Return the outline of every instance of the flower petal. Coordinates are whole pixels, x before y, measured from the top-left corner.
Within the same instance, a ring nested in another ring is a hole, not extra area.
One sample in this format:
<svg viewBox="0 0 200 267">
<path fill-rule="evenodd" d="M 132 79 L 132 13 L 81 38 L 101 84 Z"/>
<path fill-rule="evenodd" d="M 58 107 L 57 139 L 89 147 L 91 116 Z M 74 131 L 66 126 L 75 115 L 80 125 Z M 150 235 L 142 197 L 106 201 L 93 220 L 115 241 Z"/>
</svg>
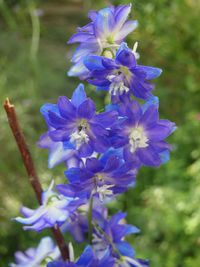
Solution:
<svg viewBox="0 0 200 267">
<path fill-rule="evenodd" d="M 82 173 L 83 173 L 80 168 L 71 168 L 67 170 L 64 173 L 67 178 L 71 184 L 72 183 L 80 182 L 82 177 Z"/>
<path fill-rule="evenodd" d="M 97 38 L 103 38 L 108 37 L 109 33 L 111 33 L 114 27 L 115 23 L 114 15 L 111 9 L 109 8 L 104 8 L 99 11 L 95 21 L 94 24 L 95 34 Z"/>
<path fill-rule="evenodd" d="M 70 135 L 72 131 L 72 129 L 68 129 L 62 128 L 64 129 L 51 131 L 49 133 L 50 138 L 54 141 L 57 142 L 64 141 L 68 141 L 70 137 Z"/>
<path fill-rule="evenodd" d="M 159 166 L 161 164 L 161 160 L 157 152 L 150 146 L 149 146 L 145 148 L 141 148 L 136 151 L 137 155 L 138 153 L 139 158 L 144 165 L 149 166 Z"/>
<path fill-rule="evenodd" d="M 79 76 L 80 79 L 84 79 L 88 77 L 89 72 L 87 68 L 85 66 L 81 60 L 77 62 L 70 68 L 70 69 L 67 74 L 71 77 L 72 76 Z"/>
<path fill-rule="evenodd" d="M 103 171 L 109 173 L 107 172 L 111 172 L 115 170 L 119 167 L 120 163 L 120 159 L 118 157 L 114 156 L 113 156 L 111 157 L 107 160 L 107 161 Z"/>
<path fill-rule="evenodd" d="M 94 158 L 89 158 L 88 160 L 87 158 L 86 164 L 86 168 L 90 171 L 94 173 L 101 171 L 103 169 L 103 165 L 102 164 L 98 159 Z"/>
<path fill-rule="evenodd" d="M 102 70 L 102 69 L 104 70 L 105 69 L 103 65 L 102 64 L 102 57 L 100 56 L 91 55 L 86 57 L 85 57 L 83 62 L 84 62 L 85 65 L 90 71 L 95 70 Z"/>
<path fill-rule="evenodd" d="M 170 128 L 169 128 L 166 126 L 158 124 L 154 124 L 156 125 L 152 125 L 151 127 L 146 129 L 147 135 L 150 140 L 155 141 L 161 141 L 170 135 L 171 131 Z"/>
<path fill-rule="evenodd" d="M 149 106 L 147 110 L 145 111 L 140 120 L 139 123 L 140 124 L 144 125 L 145 129 L 146 128 L 158 122 L 159 117 L 158 108 L 156 105 L 151 105 L 153 106 Z"/>
<path fill-rule="evenodd" d="M 116 63 L 115 60 L 103 57 L 102 59 L 102 63 L 105 68 L 109 70 L 117 69 L 120 68 L 119 64 Z"/>
<path fill-rule="evenodd" d="M 81 105 L 79 104 L 82 104 L 87 98 L 84 88 L 84 85 L 83 84 L 79 84 L 78 86 L 73 93 L 71 101 L 73 105 L 77 108 Z"/>
<path fill-rule="evenodd" d="M 48 166 L 50 169 L 62 162 L 67 161 L 67 160 L 70 156 L 71 155 L 73 150 L 69 149 L 65 149 L 63 145 L 63 142 L 54 142 L 51 149 L 50 149 L 48 161 Z"/>
<path fill-rule="evenodd" d="M 67 43 L 70 44 L 78 42 L 89 42 L 94 41 L 95 43 L 95 39 L 93 34 L 86 32 L 79 32 L 74 34 L 73 34 L 70 39 L 69 39 Z"/>
<path fill-rule="evenodd" d="M 134 250 L 130 244 L 125 241 L 121 241 L 117 243 L 115 243 L 115 244 L 121 255 L 131 257 L 133 257 L 135 253 Z"/>
<path fill-rule="evenodd" d="M 118 32 L 115 36 L 115 41 L 121 41 L 131 32 L 137 28 L 138 24 L 139 23 L 135 20 L 130 20 L 132 21 L 127 21 L 122 27 L 120 31 L 118 31 Z"/>
<path fill-rule="evenodd" d="M 94 116 L 95 112 L 95 108 L 96 110 L 94 102 L 90 99 L 88 99 L 84 101 L 78 108 L 78 114 L 80 118 L 90 119 Z"/>
<path fill-rule="evenodd" d="M 67 119 L 72 117 L 73 119 L 75 112 L 76 114 L 76 110 L 75 108 L 71 102 L 68 98 L 64 96 L 60 96 L 58 100 L 58 105 L 59 111 L 62 117 L 67 118 Z"/>
<path fill-rule="evenodd" d="M 136 69 L 138 69 L 145 73 L 145 77 L 147 80 L 154 79 L 160 76 L 162 72 L 162 69 L 149 66 L 137 65 Z"/>
<path fill-rule="evenodd" d="M 89 143 L 85 143 L 82 145 L 81 146 L 79 149 L 80 157 L 84 157 L 83 158 L 90 156 L 93 152 L 93 150 L 94 152 L 93 147 L 91 142 L 87 142 Z"/>
<path fill-rule="evenodd" d="M 115 32 L 118 32 L 126 21 L 131 10 L 132 5 L 131 3 L 128 5 L 121 5 L 116 8 L 115 13 Z"/>
<path fill-rule="evenodd" d="M 116 120 L 118 115 L 117 111 L 106 111 L 108 112 L 103 112 L 98 114 L 95 116 L 95 120 L 99 121 L 97 122 L 99 123 L 105 127 L 111 127 L 113 123 L 115 123 Z"/>
<path fill-rule="evenodd" d="M 125 66 L 130 67 L 134 67 L 136 64 L 136 60 L 134 55 L 129 49 L 125 49 L 123 50 L 118 54 L 116 58 L 116 62 L 117 62 Z"/>
</svg>

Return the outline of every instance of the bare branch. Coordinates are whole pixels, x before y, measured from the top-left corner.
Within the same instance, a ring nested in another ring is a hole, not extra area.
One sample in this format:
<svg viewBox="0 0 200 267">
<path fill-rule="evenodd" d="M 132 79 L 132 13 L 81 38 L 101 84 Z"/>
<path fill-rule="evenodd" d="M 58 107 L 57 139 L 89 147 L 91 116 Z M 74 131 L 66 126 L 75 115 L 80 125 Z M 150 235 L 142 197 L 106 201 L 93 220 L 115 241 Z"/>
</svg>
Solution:
<svg viewBox="0 0 200 267">
<path fill-rule="evenodd" d="M 34 191 L 39 204 L 42 204 L 41 198 L 42 196 L 42 192 L 43 192 L 41 184 L 37 175 L 35 167 L 29 150 L 27 145 L 22 131 L 20 127 L 18 119 L 16 114 L 14 105 L 11 104 L 8 98 L 7 98 L 4 103 L 4 108 L 7 114 L 8 121 L 11 129 L 16 141 L 25 167 L 31 184 Z M 63 260 L 69 260 L 69 251 L 68 247 L 65 243 L 64 238 L 59 228 L 55 226 L 55 227 L 52 228 L 52 232 L 56 241 L 57 244 L 60 250 Z"/>
</svg>

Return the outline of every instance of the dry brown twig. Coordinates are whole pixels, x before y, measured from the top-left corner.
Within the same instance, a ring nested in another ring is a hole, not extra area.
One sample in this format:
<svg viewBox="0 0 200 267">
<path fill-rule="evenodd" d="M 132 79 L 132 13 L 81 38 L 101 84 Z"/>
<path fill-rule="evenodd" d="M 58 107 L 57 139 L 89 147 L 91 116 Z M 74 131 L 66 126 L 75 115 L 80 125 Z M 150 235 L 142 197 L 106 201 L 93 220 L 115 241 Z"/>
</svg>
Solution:
<svg viewBox="0 0 200 267">
<path fill-rule="evenodd" d="M 16 142 L 22 158 L 25 167 L 31 184 L 34 191 L 39 204 L 41 204 L 41 200 L 42 192 L 43 192 L 41 184 L 37 175 L 36 171 L 30 152 L 26 143 L 25 138 L 22 131 L 16 114 L 14 105 L 10 103 L 9 99 L 7 98 L 4 103 L 4 108 L 7 114 L 8 121 Z M 68 247 L 65 243 L 64 238 L 59 228 L 60 227 L 53 226 L 55 227 L 51 228 L 53 235 L 60 250 L 63 260 L 65 261 L 69 260 L 69 251 Z"/>
</svg>

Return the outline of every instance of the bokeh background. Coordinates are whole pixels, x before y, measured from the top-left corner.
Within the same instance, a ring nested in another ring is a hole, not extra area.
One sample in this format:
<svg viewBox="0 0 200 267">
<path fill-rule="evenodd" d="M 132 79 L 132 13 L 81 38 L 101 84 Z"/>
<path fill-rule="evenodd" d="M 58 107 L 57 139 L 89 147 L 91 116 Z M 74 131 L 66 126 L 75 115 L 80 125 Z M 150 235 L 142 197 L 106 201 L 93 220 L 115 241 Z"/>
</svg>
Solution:
<svg viewBox="0 0 200 267">
<path fill-rule="evenodd" d="M 150 65 L 163 68 L 163 75 L 157 79 L 155 94 L 160 97 L 160 110 L 162 118 L 168 118 L 177 123 L 178 129 L 169 140 L 173 145 L 173 150 L 170 161 L 165 165 L 157 169 L 143 168 L 139 175 L 136 187 L 128 192 L 110 207 L 113 212 L 119 210 L 127 211 L 128 215 L 127 220 L 142 229 L 140 234 L 130 239 L 139 257 L 150 258 L 152 267 L 196 267 L 200 266 L 200 137 L 200 0 L 134 0 L 132 16 L 139 21 L 139 28 L 129 36 L 128 42 L 131 46 L 135 41 L 139 41 L 140 62 L 145 65 Z M 87 23 L 87 13 L 89 9 L 94 9 L 105 7 L 108 2 L 101 0 L 52 0 L 46 1 L 0 0 L 0 98 L 2 104 L 7 95 L 14 102 L 24 132 L 35 161 L 43 185 L 47 186 L 52 178 L 63 179 L 62 174 L 64 167 L 57 167 L 52 170 L 47 169 L 47 152 L 37 148 L 36 143 L 41 133 L 45 132 L 45 125 L 39 111 L 42 104 L 46 102 L 55 102 L 59 95 L 65 95 L 70 96 L 72 91 L 79 82 L 78 79 L 68 78 L 66 73 L 70 65 L 70 59 L 75 47 L 65 45 L 69 37 L 75 31 L 77 26 Z M 30 207 L 35 207 L 36 203 L 33 192 L 29 185 L 24 167 L 9 128 L 5 114 L 1 104 L 0 111 L 0 222 L 0 267 L 8 266 L 8 262 L 12 261 L 14 252 L 37 244 L 41 236 L 50 234 L 48 230 L 38 234 L 31 232 L 23 232 L 22 227 L 9 219 L 18 215 L 21 202 Z M 98 103 L 99 108 L 104 100 L 104 95 L 94 93 L 94 89 L 88 85 L 87 93 Z M 114 4 L 127 3 L 131 1 L 109 1 Z M 76 249 L 77 255 L 80 249 Z"/>
</svg>

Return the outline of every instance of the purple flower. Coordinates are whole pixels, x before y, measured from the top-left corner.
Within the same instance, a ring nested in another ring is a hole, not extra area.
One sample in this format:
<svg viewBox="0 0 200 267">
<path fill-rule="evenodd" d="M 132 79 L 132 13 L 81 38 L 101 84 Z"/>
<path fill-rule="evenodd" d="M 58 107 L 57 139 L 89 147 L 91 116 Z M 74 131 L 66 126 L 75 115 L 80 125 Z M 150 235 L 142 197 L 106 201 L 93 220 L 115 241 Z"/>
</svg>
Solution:
<svg viewBox="0 0 200 267">
<path fill-rule="evenodd" d="M 15 253 L 15 262 L 17 263 L 12 263 L 8 266 L 13 267 L 31 267 L 46 266 L 46 265 L 49 260 L 49 259 L 54 260 L 58 260 L 60 257 L 60 253 L 59 249 L 55 246 L 51 238 L 49 237 L 44 237 L 40 242 L 37 248 L 30 248 L 25 251 L 26 252 L 21 252 L 19 251 Z"/>
<path fill-rule="evenodd" d="M 170 146 L 163 140 L 166 138 L 176 129 L 175 124 L 167 120 L 159 120 L 158 105 L 156 104 L 146 104 L 142 106 L 136 101 L 131 101 L 126 98 L 121 98 L 123 102 L 119 107 L 118 111 L 121 117 L 123 118 L 120 123 L 113 128 L 113 146 L 117 148 L 119 147 L 123 147 L 125 160 L 129 161 L 133 161 L 147 166 L 159 166 L 162 162 L 163 155 L 169 152 Z"/>
<path fill-rule="evenodd" d="M 43 192 L 42 197 L 42 205 L 38 208 L 35 210 L 30 209 L 26 207 L 22 207 L 21 211 L 25 218 L 19 217 L 15 218 L 16 221 L 26 225 L 26 226 L 22 227 L 26 230 L 32 230 L 41 231 L 42 229 L 55 226 L 56 224 L 59 226 L 63 224 L 69 217 L 71 213 L 75 211 L 82 203 L 82 201 L 81 200 L 64 197 L 63 195 L 59 195 L 53 191 L 52 192 L 53 183 L 53 181 L 50 186 L 46 192 Z"/>
<path fill-rule="evenodd" d="M 69 181 L 69 184 L 57 186 L 57 189 L 63 194 L 69 191 L 74 191 L 74 196 L 81 197 L 86 197 L 88 200 L 92 195 L 96 195 L 103 201 L 107 197 L 112 197 L 117 194 L 124 192 L 130 186 L 134 184 L 136 171 L 132 169 L 132 163 L 126 163 L 117 156 L 113 155 L 106 156 L 104 155 L 99 159 L 93 157 L 86 159 L 86 162 L 84 166 L 80 168 L 71 168 L 64 172 Z"/>
<path fill-rule="evenodd" d="M 93 54 L 101 55 L 105 50 L 114 51 L 118 47 L 128 34 L 132 32 L 137 26 L 137 21 L 133 20 L 127 21 L 128 16 L 131 10 L 131 4 L 127 5 L 120 5 L 116 7 L 112 6 L 102 9 L 99 11 L 89 11 L 89 17 L 92 21 L 84 27 L 78 28 L 78 32 L 71 37 L 68 43 L 74 43 L 78 42 L 80 45 L 75 52 L 72 58 L 73 66 L 68 73 L 69 76 L 79 76 L 83 78 L 87 77 L 88 72 L 83 63 L 83 58 L 88 55 Z"/>
<path fill-rule="evenodd" d="M 120 47 L 117 52 L 115 59 L 111 59 L 101 56 L 91 55 L 85 58 L 84 63 L 90 72 L 89 77 L 87 80 L 90 83 L 96 86 L 100 90 L 108 90 L 111 95 L 120 95 L 126 93 L 131 93 L 136 97 L 143 99 L 147 99 L 151 94 L 153 87 L 153 85 L 147 81 L 156 78 L 161 74 L 161 69 L 156 68 L 137 64 L 134 52 L 129 49 L 125 43 L 122 43 Z"/>
<path fill-rule="evenodd" d="M 42 114 L 44 117 L 49 127 L 48 136 L 52 141 L 57 142 L 63 142 L 62 154 L 61 158 L 62 160 L 67 159 L 71 149 L 75 150 L 79 153 L 79 157 L 86 157 L 90 155 L 95 151 L 99 153 L 103 152 L 111 145 L 108 138 L 109 132 L 109 128 L 115 121 L 117 117 L 117 113 L 114 111 L 110 111 L 97 114 L 95 112 L 95 105 L 91 99 L 87 98 L 84 89 L 84 87 L 81 83 L 74 92 L 71 101 L 66 97 L 60 96 L 56 105 L 50 104 L 45 104 L 41 109 Z M 48 145 L 52 147 L 52 144 Z"/>
</svg>

